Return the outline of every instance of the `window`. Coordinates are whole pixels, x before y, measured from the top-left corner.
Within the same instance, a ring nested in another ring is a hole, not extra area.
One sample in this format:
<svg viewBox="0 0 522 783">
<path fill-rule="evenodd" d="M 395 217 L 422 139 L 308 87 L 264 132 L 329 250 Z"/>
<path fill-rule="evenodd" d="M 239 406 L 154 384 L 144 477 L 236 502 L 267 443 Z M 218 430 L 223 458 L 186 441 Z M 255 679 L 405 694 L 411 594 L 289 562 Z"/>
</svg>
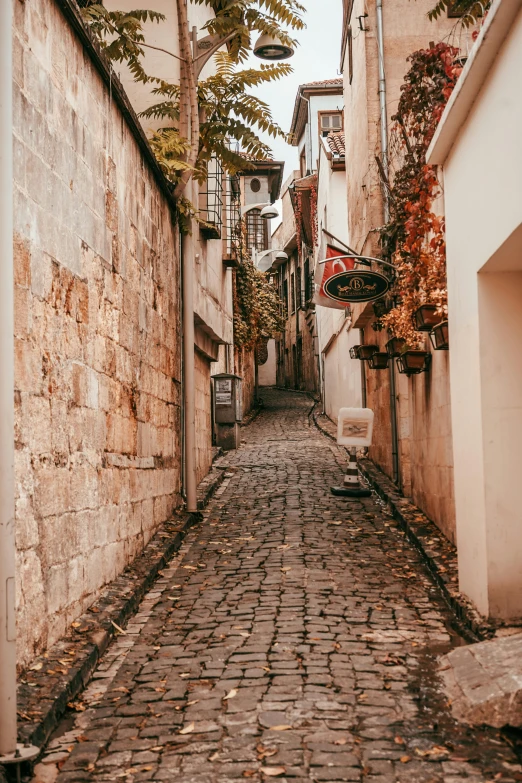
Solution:
<svg viewBox="0 0 522 783">
<path fill-rule="evenodd" d="M 343 128 L 343 119 L 341 110 L 334 112 L 319 112 L 319 127 L 320 135 L 324 137 L 328 136 L 329 133 L 333 131 L 341 131 Z"/>
<path fill-rule="evenodd" d="M 254 248 L 258 251 L 262 251 L 268 248 L 268 222 L 260 216 L 262 210 L 254 209 L 249 211 L 246 215 L 247 241 L 247 249 L 251 252 Z"/>
<path fill-rule="evenodd" d="M 290 282 L 290 286 L 291 308 L 291 313 L 295 313 L 296 306 L 295 285 L 295 277 L 294 273 L 291 273 Z"/>
<path fill-rule="evenodd" d="M 285 318 L 288 314 L 288 282 L 285 278 L 285 280 L 283 280 L 282 291 L 282 297 L 284 312 L 284 314 Z"/>
<path fill-rule="evenodd" d="M 302 271 L 300 266 L 296 266 L 296 302 L 297 308 L 302 308 L 302 291 L 301 287 L 302 283 Z"/>
<path fill-rule="evenodd" d="M 304 266 L 304 274 L 305 278 L 304 280 L 305 300 L 305 304 L 309 302 L 312 298 L 313 294 L 313 283 L 312 276 L 310 272 L 310 262 L 309 258 L 306 258 Z"/>
</svg>

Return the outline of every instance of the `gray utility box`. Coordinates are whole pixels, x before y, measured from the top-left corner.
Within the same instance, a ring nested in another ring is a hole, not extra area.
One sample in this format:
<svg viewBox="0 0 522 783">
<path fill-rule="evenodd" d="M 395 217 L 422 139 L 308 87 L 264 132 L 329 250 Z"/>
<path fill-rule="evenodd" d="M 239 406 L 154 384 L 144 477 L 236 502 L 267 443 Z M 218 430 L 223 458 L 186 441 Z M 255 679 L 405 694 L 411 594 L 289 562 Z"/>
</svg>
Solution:
<svg viewBox="0 0 522 783">
<path fill-rule="evenodd" d="M 236 449 L 240 444 L 240 429 L 239 424 L 242 419 L 242 378 L 234 374 L 223 373 L 212 376 L 213 384 L 214 418 L 216 434 L 216 445 L 228 450 Z"/>
</svg>

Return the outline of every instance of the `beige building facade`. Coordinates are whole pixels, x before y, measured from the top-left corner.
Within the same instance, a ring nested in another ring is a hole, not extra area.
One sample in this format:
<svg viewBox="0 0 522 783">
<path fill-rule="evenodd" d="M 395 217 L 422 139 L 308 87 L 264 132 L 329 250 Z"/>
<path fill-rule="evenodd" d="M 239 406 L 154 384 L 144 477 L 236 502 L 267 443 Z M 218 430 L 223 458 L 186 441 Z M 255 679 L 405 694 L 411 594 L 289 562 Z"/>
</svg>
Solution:
<svg viewBox="0 0 522 783">
<path fill-rule="evenodd" d="M 335 419 L 339 407 L 359 401 L 375 411 L 374 441 L 369 453 L 371 458 L 441 529 L 451 540 L 455 541 L 455 523 L 448 357 L 446 352 L 434 352 L 430 372 L 408 378 L 398 373 L 395 366 L 388 370 L 371 370 L 367 363 L 349 358 L 349 348 L 360 343 L 376 344 L 382 352 L 390 335 L 373 329 L 376 318 L 372 303 L 353 305 L 344 315 L 334 310 L 328 313 L 318 308 L 324 371 L 326 413 Z M 346 229 L 332 231 L 356 253 L 379 258 L 378 228 L 385 223 L 381 179 L 376 159 L 382 155 L 381 125 L 383 120 L 379 98 L 379 62 L 377 4 L 345 1 L 341 65 L 343 74 L 345 183 L 346 191 Z M 383 60 L 387 135 L 399 98 L 401 85 L 408 68 L 407 55 L 449 35 L 455 20 L 444 18 L 430 22 L 422 5 L 395 0 L 382 6 Z M 330 174 L 330 183 L 319 188 L 335 189 Z M 325 219 L 319 208 L 318 221 Z M 334 195 L 325 195 L 326 201 L 332 200 Z"/>
<path fill-rule="evenodd" d="M 518 488 L 522 451 L 522 355 L 519 344 L 522 333 L 522 158 L 520 143 L 522 132 L 522 103 L 513 83 L 514 74 L 522 74 L 522 5 L 519 0 L 495 0 L 442 118 L 428 154 L 428 162 L 442 166 L 446 218 L 449 315 L 451 349 L 449 353 L 457 531 L 460 588 L 486 616 L 505 621 L 519 620 L 522 616 L 522 561 L 520 549 L 520 507 Z"/>
</svg>

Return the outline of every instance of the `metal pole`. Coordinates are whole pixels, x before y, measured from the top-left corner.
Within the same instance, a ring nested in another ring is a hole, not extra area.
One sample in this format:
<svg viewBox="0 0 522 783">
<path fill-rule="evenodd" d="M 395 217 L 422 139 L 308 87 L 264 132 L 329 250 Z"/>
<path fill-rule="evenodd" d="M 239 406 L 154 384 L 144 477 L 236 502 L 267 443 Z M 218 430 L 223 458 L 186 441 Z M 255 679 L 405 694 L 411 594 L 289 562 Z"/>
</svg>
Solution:
<svg viewBox="0 0 522 783">
<path fill-rule="evenodd" d="M 385 174 L 388 178 L 388 149 L 387 126 L 386 85 L 386 80 L 384 62 L 383 9 L 382 0 L 376 0 L 377 43 L 378 49 L 378 64 L 379 84 L 378 89 L 380 108 L 380 125 L 381 145 L 382 163 Z M 383 183 L 384 223 L 389 222 L 389 198 L 385 183 Z"/>
<path fill-rule="evenodd" d="M 12 91 L 12 2 L 0 2 L 0 192 L 1 196 L 0 217 L 0 399 L 0 757 L 15 752 L 17 733 L 16 698 L 16 634 L 15 611 L 15 531 L 14 508 L 14 372 L 13 216 Z"/>
<path fill-rule="evenodd" d="M 185 486 L 187 511 L 192 512 L 197 511 L 196 459 L 195 412 L 195 359 L 194 342 L 195 336 L 194 319 L 194 222 L 191 219 L 190 233 L 182 235 L 183 311 L 183 345 L 185 430 L 184 434 L 185 448 Z M 185 196 L 192 201 L 193 195 L 192 179 L 185 188 Z"/>
<path fill-rule="evenodd" d="M 361 369 L 361 403 L 363 408 L 367 408 L 367 391 L 366 387 L 365 366 L 365 361 L 360 361 Z M 360 343 L 364 345 L 364 331 L 361 327 L 360 332 Z"/>
<path fill-rule="evenodd" d="M 376 0 L 377 41 L 378 49 L 378 62 L 379 84 L 378 90 L 380 107 L 380 128 L 382 164 L 387 180 L 389 180 L 388 141 L 387 132 L 386 79 L 384 63 L 383 5 L 381 0 Z M 393 359 L 389 365 L 390 409 L 392 449 L 392 470 L 394 483 L 399 483 L 399 456 L 396 399 L 395 378 L 395 371 Z M 388 223 L 390 218 L 389 195 L 386 183 L 382 183 L 384 222 Z"/>
</svg>

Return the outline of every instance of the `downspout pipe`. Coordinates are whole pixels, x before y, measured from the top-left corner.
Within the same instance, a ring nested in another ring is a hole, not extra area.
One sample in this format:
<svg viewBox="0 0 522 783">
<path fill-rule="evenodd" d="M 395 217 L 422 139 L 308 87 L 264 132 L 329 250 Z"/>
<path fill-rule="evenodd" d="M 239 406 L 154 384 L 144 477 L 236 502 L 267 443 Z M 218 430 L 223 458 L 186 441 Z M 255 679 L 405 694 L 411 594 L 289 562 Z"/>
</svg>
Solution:
<svg viewBox="0 0 522 783">
<path fill-rule="evenodd" d="M 0 376 L 0 757 L 16 752 L 17 742 L 16 683 L 15 559 L 14 474 L 14 295 L 13 222 L 13 183 L 12 44 L 12 2 L 0 2 L 0 192 L 1 196 L 0 215 Z"/>
<path fill-rule="evenodd" d="M 387 98 L 386 77 L 384 63 L 383 0 L 376 0 L 376 14 L 378 57 L 378 77 L 379 81 L 378 88 L 380 112 L 380 125 L 382 165 L 387 179 L 389 178 L 388 142 L 387 125 Z M 397 485 L 399 482 L 399 453 L 396 400 L 395 366 L 392 359 L 389 367 L 390 407 L 392 454 L 392 468 L 393 480 Z M 384 223 L 388 223 L 390 218 L 389 194 L 386 182 L 382 184 Z"/>
<path fill-rule="evenodd" d="M 195 354 L 194 343 L 195 339 L 194 316 L 194 222 L 192 218 L 191 233 L 183 233 L 181 243 L 182 265 L 182 287 L 183 303 L 182 307 L 183 329 L 183 366 L 184 396 L 184 440 L 185 452 L 184 456 L 186 508 L 188 512 L 197 512 L 196 455 L 195 410 Z M 192 201 L 194 188 L 190 179 L 185 190 L 185 196 Z"/>
</svg>

